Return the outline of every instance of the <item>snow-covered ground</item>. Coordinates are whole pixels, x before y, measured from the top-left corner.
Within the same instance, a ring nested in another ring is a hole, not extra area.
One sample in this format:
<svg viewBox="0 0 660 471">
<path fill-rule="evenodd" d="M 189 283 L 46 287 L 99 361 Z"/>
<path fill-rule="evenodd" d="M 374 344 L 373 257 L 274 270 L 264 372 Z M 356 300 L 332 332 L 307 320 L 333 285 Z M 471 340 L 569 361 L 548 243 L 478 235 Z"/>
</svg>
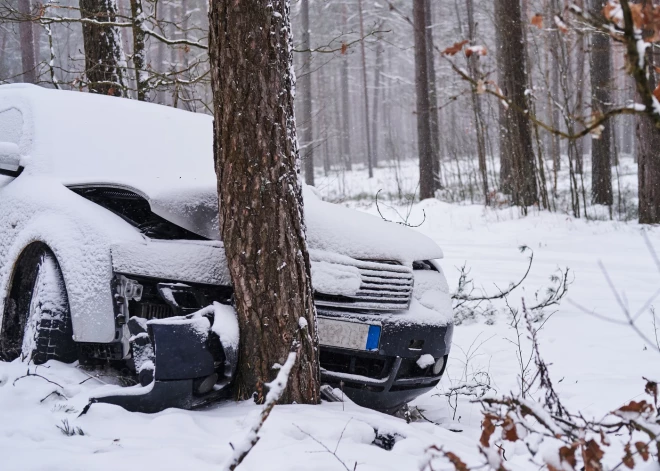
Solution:
<svg viewBox="0 0 660 471">
<path fill-rule="evenodd" d="M 457 286 L 458 268 L 466 262 L 477 285 L 491 292 L 519 278 L 528 264 L 518 247 L 525 244 L 534 250 L 534 265 L 522 288 L 509 297 L 518 306 L 522 296 L 531 301 L 537 289 L 550 285 L 548 278 L 560 267 L 569 267 L 575 278 L 567 296 L 540 332 L 540 346 L 565 405 L 588 416 L 598 417 L 643 394 L 644 377 L 660 378 L 660 356 L 631 329 L 579 310 L 578 304 L 596 314 L 621 321 L 624 317 L 598 265 L 601 261 L 631 311 L 635 313 L 660 286 L 660 271 L 653 261 L 641 234 L 644 229 L 656 251 L 660 254 L 660 228 L 643 229 L 635 223 L 578 220 L 561 213 L 533 212 L 523 219 L 516 209 L 487 210 L 477 205 L 451 205 L 434 199 L 413 205 L 380 206 L 385 218 L 398 220 L 395 210 L 403 214 L 410 210 L 409 223 L 425 222 L 417 229 L 437 241 L 446 253 L 443 264 L 450 286 Z M 17 361 L 0 364 L 0 470 L 58 470 L 177 469 L 218 470 L 232 452 L 230 442 L 239 443 L 261 410 L 251 403 L 222 403 L 201 411 L 170 410 L 152 415 L 130 413 L 111 405 L 94 404 L 86 415 L 78 417 L 89 396 L 106 386 L 77 369 L 53 362 L 35 370 L 41 377 L 24 377 L 29 367 Z M 410 423 L 347 403 L 325 403 L 320 406 L 277 406 L 262 431 L 262 438 L 239 470 L 421 470 L 426 448 L 435 445 L 456 453 L 471 465 L 481 462 L 477 449 L 481 418 L 479 407 L 462 398 L 452 407 L 441 393 L 462 381 L 487 373 L 497 393 L 516 392 L 519 370 L 509 316 L 502 310 L 492 322 L 478 321 L 457 326 L 448 371 L 438 388 L 415 402 L 427 418 L 441 425 L 422 420 Z M 509 469 L 538 469 L 518 447 L 505 443 Z M 378 434 L 397 434 L 397 442 L 390 452 L 371 444 Z M 365 196 L 344 204 L 378 215 L 372 198 Z M 638 320 L 639 327 L 652 339 L 656 339 L 651 314 L 647 311 Z M 368 196 L 391 181 L 362 182 Z M 69 436 L 62 433 L 63 421 L 82 433 Z M 332 181 L 318 183 L 321 194 L 327 195 Z M 434 469 L 453 469 L 445 464 Z"/>
</svg>

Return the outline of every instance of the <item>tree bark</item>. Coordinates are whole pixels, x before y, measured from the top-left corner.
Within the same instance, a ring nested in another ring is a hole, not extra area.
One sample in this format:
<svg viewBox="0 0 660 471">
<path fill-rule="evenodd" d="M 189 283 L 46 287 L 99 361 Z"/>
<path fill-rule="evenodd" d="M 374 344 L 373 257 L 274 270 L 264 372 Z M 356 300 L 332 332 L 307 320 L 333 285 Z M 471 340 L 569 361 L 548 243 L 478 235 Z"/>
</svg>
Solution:
<svg viewBox="0 0 660 471">
<path fill-rule="evenodd" d="M 484 124 L 481 109 L 480 98 L 476 86 L 471 86 L 471 93 L 474 122 L 477 140 L 478 165 L 481 178 L 482 189 L 484 196 L 484 202 L 487 207 L 490 203 L 490 198 L 488 186 L 487 164 L 486 159 Z M 476 34 L 476 26 L 474 18 L 474 9 L 473 0 L 466 0 L 466 6 L 468 21 L 468 38 L 471 45 L 474 45 Z M 479 80 L 478 73 L 478 55 L 475 54 L 468 59 L 468 68 L 470 76 L 475 80 Z"/>
<path fill-rule="evenodd" d="M 609 87 L 611 86 L 612 75 L 611 68 L 611 46 L 609 36 L 601 33 L 592 34 L 591 63 L 592 113 L 604 113 L 611 104 Z M 612 178 L 611 166 L 612 155 L 611 120 L 606 120 L 603 124 L 603 129 L 599 139 L 592 139 L 592 202 L 596 204 L 613 205 Z M 607 0 L 592 0 L 592 14 L 600 15 L 603 7 L 607 4 Z"/>
<path fill-rule="evenodd" d="M 85 73 L 87 77 L 89 92 L 117 96 L 126 96 L 125 72 L 126 64 L 122 46 L 120 32 L 117 27 L 103 26 L 87 23 L 83 23 L 82 27 L 83 33 L 83 41 L 85 53 Z M 93 19 L 102 22 L 115 22 L 117 13 L 117 6 L 115 0 L 80 0 L 80 17 Z"/>
<path fill-rule="evenodd" d="M 248 2 L 213 0 L 209 4 L 211 82 L 213 93 L 215 159 L 220 206 L 220 227 L 234 289 L 241 337 L 235 393 L 237 399 L 248 399 L 255 393 L 257 402 L 263 401 L 266 393 L 264 385 L 275 377 L 274 364 L 284 364 L 293 343 L 299 353 L 282 401 L 312 404 L 319 403 L 319 372 L 315 309 L 310 278 L 310 264 L 305 238 L 298 149 L 293 108 L 295 80 L 293 73 L 289 2 L 285 0 L 256 0 Z"/>
<path fill-rule="evenodd" d="M 31 21 L 19 21 L 19 31 L 23 76 L 23 81 L 27 83 L 36 83 L 37 79 L 35 49 L 33 25 Z M 23 15 L 27 16 L 31 14 L 31 0 L 18 0 L 18 11 Z"/>
<path fill-rule="evenodd" d="M 365 38 L 364 27 L 364 20 L 363 15 L 362 0 L 358 0 L 358 5 L 360 25 L 360 34 L 362 39 L 360 42 L 361 50 L 363 85 L 365 113 L 364 115 L 365 123 L 366 141 L 367 151 L 367 156 L 368 174 L 369 178 L 373 178 L 373 161 L 371 144 L 369 106 L 367 79 L 366 56 L 364 38 Z"/>
<path fill-rule="evenodd" d="M 349 78 L 348 55 L 344 53 L 341 62 L 341 67 L 340 71 L 341 77 L 340 84 L 341 88 L 342 104 L 342 154 L 344 165 L 347 170 L 352 170 L 352 159 L 350 145 L 350 117 Z M 346 5 L 342 3 L 342 23 L 344 32 L 347 26 L 346 9 Z"/>
<path fill-rule="evenodd" d="M 133 25 L 132 31 L 133 35 L 133 62 L 135 71 L 137 90 L 137 95 L 138 101 L 146 101 L 148 97 L 148 74 L 146 70 L 146 50 L 145 46 L 144 17 L 142 4 L 142 0 L 130 0 Z"/>
<path fill-rule="evenodd" d="M 649 116 L 640 114 L 636 116 L 637 155 L 638 159 L 638 183 L 639 217 L 639 224 L 660 224 L 660 156 L 657 151 L 660 147 L 660 131 Z M 653 55 L 647 51 L 647 57 L 649 64 L 649 86 L 652 91 L 657 85 L 657 78 L 654 67 Z"/>
<path fill-rule="evenodd" d="M 530 124 L 526 115 L 519 110 L 528 110 L 527 98 L 525 93 L 527 88 L 526 55 L 524 49 L 520 0 L 495 0 L 494 5 L 496 28 L 496 37 L 500 87 L 513 104 L 508 109 L 500 105 L 500 138 L 501 184 L 503 191 L 511 194 L 513 204 L 525 207 L 538 203 L 535 169 L 535 163 Z"/>
<path fill-rule="evenodd" d="M 429 113 L 431 140 L 431 149 L 433 156 L 433 170 L 435 189 L 442 189 L 442 183 L 440 161 L 440 136 L 439 119 L 438 100 L 435 65 L 434 59 L 435 52 L 432 25 L 433 23 L 433 13 L 431 0 L 425 0 L 425 19 L 427 47 L 427 60 L 429 80 L 429 105 L 430 109 Z"/>
<path fill-rule="evenodd" d="M 413 16 L 415 52 L 415 79 L 417 114 L 417 126 L 420 180 L 420 200 L 434 197 L 435 184 L 433 170 L 434 170 L 430 123 L 430 111 L 428 65 L 428 56 L 426 32 L 426 19 L 425 0 L 413 0 Z"/>
<path fill-rule="evenodd" d="M 373 102 L 372 135 L 372 147 L 373 163 L 376 167 L 379 159 L 378 157 L 379 137 L 380 133 L 379 112 L 381 81 L 381 77 L 383 64 L 382 55 L 383 55 L 382 46 L 380 43 L 376 46 L 376 60 L 374 72 L 374 81 Z M 379 42 L 382 38 L 378 38 Z"/>
<path fill-rule="evenodd" d="M 310 48 L 309 0 L 301 0 L 301 24 L 302 28 L 301 37 L 301 47 L 302 51 L 301 55 L 302 65 L 301 69 L 300 88 L 302 99 L 301 105 L 302 117 L 301 141 L 304 149 L 301 156 L 303 161 L 305 182 L 308 185 L 314 185 L 314 159 L 313 138 L 312 97 L 311 64 L 312 56 Z"/>
</svg>

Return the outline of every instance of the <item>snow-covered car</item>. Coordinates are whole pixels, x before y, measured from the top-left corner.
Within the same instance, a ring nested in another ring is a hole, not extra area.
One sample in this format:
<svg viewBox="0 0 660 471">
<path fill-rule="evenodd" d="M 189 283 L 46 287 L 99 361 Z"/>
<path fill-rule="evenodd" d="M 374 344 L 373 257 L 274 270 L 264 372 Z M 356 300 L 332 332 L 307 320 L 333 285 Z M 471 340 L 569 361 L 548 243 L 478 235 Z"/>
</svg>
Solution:
<svg viewBox="0 0 660 471">
<path fill-rule="evenodd" d="M 154 411 L 169 406 L 190 407 L 229 389 L 234 371 L 239 334 L 232 305 L 232 290 L 218 225 L 218 202 L 213 158 L 212 117 L 136 101 L 25 85 L 0 86 L 0 359 L 8 361 L 21 357 L 39 364 L 51 359 L 88 365 L 125 362 L 143 383 L 124 395 L 97 398 L 135 410 Z M 305 215 L 321 347 L 322 382 L 340 388 L 357 404 L 390 411 L 436 386 L 444 371 L 452 339 L 453 319 L 449 289 L 438 261 L 443 253 L 435 243 L 416 231 L 318 199 L 311 188 L 304 188 Z"/>
</svg>

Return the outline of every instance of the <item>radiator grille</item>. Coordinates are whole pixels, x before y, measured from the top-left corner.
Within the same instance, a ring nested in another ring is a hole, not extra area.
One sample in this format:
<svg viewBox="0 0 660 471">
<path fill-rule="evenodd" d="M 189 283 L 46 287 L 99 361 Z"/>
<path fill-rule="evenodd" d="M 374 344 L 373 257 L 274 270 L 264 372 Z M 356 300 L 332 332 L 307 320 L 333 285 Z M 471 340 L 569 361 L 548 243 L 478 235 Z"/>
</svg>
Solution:
<svg viewBox="0 0 660 471">
<path fill-rule="evenodd" d="M 359 270 L 361 281 L 360 288 L 354 296 L 341 296 L 315 292 L 315 302 L 317 306 L 353 310 L 368 310 L 387 311 L 404 310 L 408 308 L 413 288 L 413 272 L 411 268 L 392 261 L 368 261 L 352 259 L 350 263 L 344 259 L 340 265 L 353 266 Z"/>
</svg>

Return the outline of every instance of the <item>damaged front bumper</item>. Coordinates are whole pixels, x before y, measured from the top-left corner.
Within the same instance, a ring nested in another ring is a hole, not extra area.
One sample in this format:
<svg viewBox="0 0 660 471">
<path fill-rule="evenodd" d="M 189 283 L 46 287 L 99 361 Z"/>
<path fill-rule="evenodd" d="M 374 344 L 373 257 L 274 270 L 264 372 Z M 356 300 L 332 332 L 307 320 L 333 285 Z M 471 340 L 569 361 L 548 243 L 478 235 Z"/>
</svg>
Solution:
<svg viewBox="0 0 660 471">
<path fill-rule="evenodd" d="M 381 320 L 380 316 L 364 314 L 355 319 L 362 323 L 380 326 L 380 334 L 377 348 L 359 351 L 328 345 L 321 345 L 320 361 L 322 382 L 341 389 L 353 401 L 362 406 L 384 411 L 391 412 L 436 386 L 444 374 L 453 334 L 453 325 L 433 325 L 406 322 L 405 316 L 399 321 Z M 341 313 L 319 309 L 319 318 L 340 319 L 345 318 Z M 421 357 L 429 355 L 433 356 L 433 362 L 423 367 L 418 363 Z"/>
<path fill-rule="evenodd" d="M 223 337 L 223 332 L 238 332 L 238 326 L 217 326 L 219 322 L 232 322 L 232 316 L 220 315 L 220 310 L 234 309 L 216 304 L 193 314 L 149 321 L 136 317 L 131 318 L 128 324 L 131 334 L 130 342 L 136 371 L 141 385 L 130 388 L 121 388 L 115 392 L 93 397 L 89 403 L 108 403 L 118 405 L 130 411 L 151 413 L 170 408 L 191 409 L 228 396 L 228 386 L 234 375 L 237 362 L 237 342 Z"/>
</svg>

